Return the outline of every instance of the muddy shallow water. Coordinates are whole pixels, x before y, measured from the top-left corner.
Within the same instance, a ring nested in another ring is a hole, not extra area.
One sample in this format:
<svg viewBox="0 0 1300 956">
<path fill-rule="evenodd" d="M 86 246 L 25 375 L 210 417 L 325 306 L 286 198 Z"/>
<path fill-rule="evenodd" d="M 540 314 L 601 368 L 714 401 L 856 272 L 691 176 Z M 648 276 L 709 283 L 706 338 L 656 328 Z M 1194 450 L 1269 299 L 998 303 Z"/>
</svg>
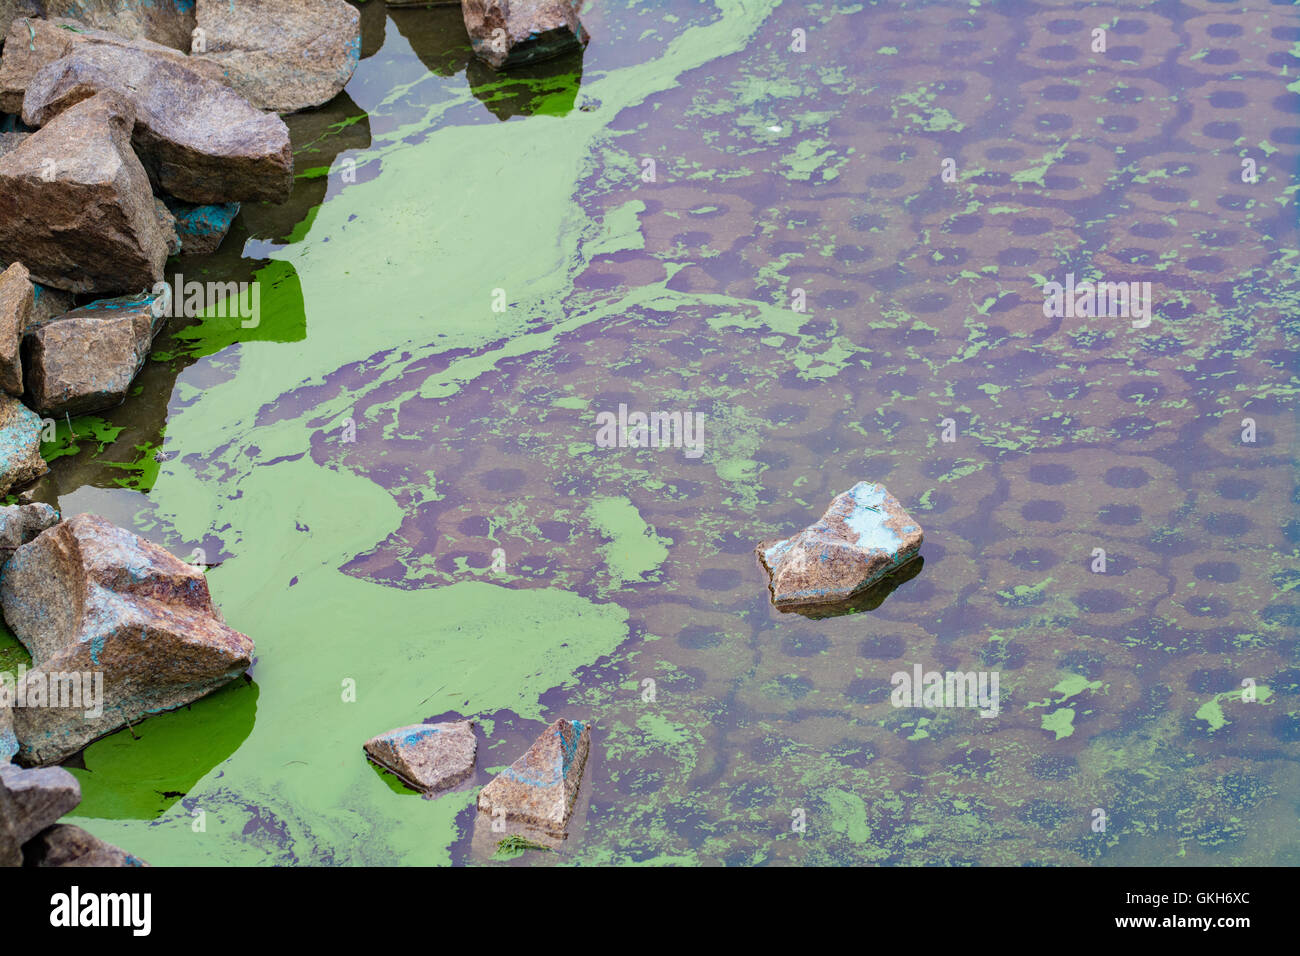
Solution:
<svg viewBox="0 0 1300 956">
<path fill-rule="evenodd" d="M 286 207 L 246 207 L 219 255 L 174 263 L 187 278 L 261 281 L 260 326 L 213 316 L 169 329 L 124 407 L 61 427 L 41 494 L 67 512 L 96 511 L 210 568 L 209 581 L 229 623 L 257 641 L 252 679 L 90 746 L 77 763 L 84 794 L 76 823 L 156 864 L 477 863 L 493 858 L 494 839 L 475 823 L 474 793 L 557 716 L 593 720 L 592 758 L 566 848 L 516 863 L 1300 864 L 1300 656 L 1295 175 L 1300 148 L 1300 16 L 1283 4 L 864 4 L 599 0 L 583 17 L 594 38 L 585 56 L 502 79 L 473 63 L 454 8 L 391 11 L 364 3 L 363 61 L 343 97 L 290 120 L 300 180 Z M 922 562 L 847 614 L 777 613 L 752 546 L 812 523 L 834 495 L 862 479 L 883 481 L 925 528 Z M 480 719 L 479 774 L 455 793 L 424 801 L 364 761 L 360 744 L 387 728 L 455 714 Z M 1000 713 L 892 707 L 890 676 L 922 668 L 999 673 Z M 1044 317 L 1042 283 L 1066 276 L 1153 284 L 1149 326 L 1120 317 Z M 597 447 L 596 414 L 629 410 L 704 413 L 705 451 Z M 1090 52 L 1090 31 L 1108 27 L 1107 53 Z"/>
</svg>

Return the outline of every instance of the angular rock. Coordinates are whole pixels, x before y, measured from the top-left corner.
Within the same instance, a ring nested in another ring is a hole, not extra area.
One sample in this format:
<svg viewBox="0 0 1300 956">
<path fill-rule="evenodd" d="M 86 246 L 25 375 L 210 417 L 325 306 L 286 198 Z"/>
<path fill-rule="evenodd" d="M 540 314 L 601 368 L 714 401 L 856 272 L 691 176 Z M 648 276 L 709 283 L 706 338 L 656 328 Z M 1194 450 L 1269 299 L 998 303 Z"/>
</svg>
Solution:
<svg viewBox="0 0 1300 956">
<path fill-rule="evenodd" d="M 43 501 L 19 505 L 0 506 L 0 566 L 10 558 L 15 550 L 33 539 L 43 531 L 58 523 L 59 515 L 55 508 Z"/>
<path fill-rule="evenodd" d="M 166 202 L 175 219 L 177 235 L 180 241 L 182 254 L 188 255 L 205 255 L 216 251 L 221 245 L 241 207 L 239 203 L 196 205 L 182 202 L 168 197 Z"/>
<path fill-rule="evenodd" d="M 24 141 L 30 136 L 30 133 L 13 131 L 0 133 L 0 158 L 16 149 Z"/>
<path fill-rule="evenodd" d="M 24 865 L 36 867 L 135 867 L 150 866 L 147 862 L 113 845 L 103 841 L 77 826 L 66 824 L 57 824 L 40 833 L 24 847 Z"/>
<path fill-rule="evenodd" d="M 475 55 L 495 69 L 514 67 L 584 50 L 590 38 L 579 20 L 577 3 L 572 0 L 462 0 L 462 13 Z"/>
<path fill-rule="evenodd" d="M 66 109 L 98 92 L 113 91 L 135 106 L 135 120 L 132 142 L 156 189 L 197 204 L 239 201 L 284 202 L 293 187 L 293 156 L 288 130 L 281 118 L 256 109 L 239 94 L 183 65 L 134 48 L 88 44 L 75 47 L 67 56 L 43 67 L 29 83 L 23 102 L 23 119 L 31 125 L 43 126 Z"/>
<path fill-rule="evenodd" d="M 845 600 L 893 571 L 917 554 L 923 539 L 922 528 L 881 484 L 861 482 L 836 497 L 818 522 L 791 537 L 759 544 L 755 551 L 769 576 L 773 603 L 779 607 L 832 603 Z"/>
<path fill-rule="evenodd" d="M 134 292 L 160 281 L 167 253 L 166 242 L 159 225 L 148 178 L 129 142 L 135 114 L 130 102 L 108 91 L 71 107 L 0 160 L 0 261 L 22 261 L 36 282 L 71 292 Z"/>
<path fill-rule="evenodd" d="M 0 275 L 0 388 L 12 395 L 20 396 L 23 392 L 22 370 L 20 352 L 21 340 L 34 311 L 35 291 L 27 269 L 20 263 L 15 263 Z"/>
<path fill-rule="evenodd" d="M 434 724 L 421 724 L 403 727 L 379 735 L 366 742 L 363 748 L 371 760 L 393 773 L 413 788 L 431 794 L 451 788 L 465 780 L 473 773 L 477 744 L 470 720 Z"/>
<path fill-rule="evenodd" d="M 590 726 L 584 722 L 559 719 L 549 726 L 523 755 L 482 789 L 478 799 L 478 810 L 490 815 L 503 809 L 505 821 L 521 823 L 554 834 L 562 833 L 571 815 L 590 746 Z"/>
<path fill-rule="evenodd" d="M 183 706 L 238 678 L 249 666 L 254 647 L 251 639 L 225 625 L 213 604 L 202 571 L 101 518 L 83 514 L 66 519 L 17 550 L 0 573 L 0 601 L 7 624 L 33 657 L 33 667 L 25 676 L 28 688 L 59 672 L 91 673 L 102 682 L 102 714 L 84 706 L 19 707 L 14 710 L 14 728 L 20 747 L 17 759 L 27 764 L 46 764 L 62 760 L 93 740 L 152 714 Z"/>
<path fill-rule="evenodd" d="M 21 845 L 77 807 L 81 798 L 80 786 L 76 778 L 63 768 L 22 769 L 10 763 L 0 763 L 0 790 L 7 791 L 11 825 Z"/>
<path fill-rule="evenodd" d="M 7 494 L 11 488 L 23 485 L 45 474 L 48 468 L 40 453 L 41 433 L 41 419 L 18 400 L 8 395 L 0 394 L 0 496 Z"/>
<path fill-rule="evenodd" d="M 22 842 L 18 836 L 16 825 L 17 813 L 14 802 L 5 788 L 0 787 L 0 868 L 22 866 L 24 858 Z"/>
<path fill-rule="evenodd" d="M 196 23 L 193 0 L 76 0 L 26 0 L 27 4 L 35 7 L 37 16 L 69 18 L 87 26 L 110 32 L 127 39 L 145 39 L 179 50 L 189 51 Z"/>
<path fill-rule="evenodd" d="M 34 303 L 33 312 L 28 324 L 28 328 L 64 314 L 74 308 L 76 298 L 73 294 L 38 284 L 34 284 Z"/>
<path fill-rule="evenodd" d="M 165 323 L 164 310 L 154 308 L 160 297 L 151 292 L 133 296 L 97 301 L 58 317 L 29 327 L 23 342 L 23 366 L 29 404 L 42 415 L 57 418 L 111 408 L 121 403 L 147 358 L 154 338 Z"/>
<path fill-rule="evenodd" d="M 18 753 L 18 744 L 13 725 L 12 705 L 0 702 L 0 763 L 10 761 Z M 0 842 L 4 839 L 0 836 Z"/>
<path fill-rule="evenodd" d="M 236 5 L 227 0 L 197 0 L 197 20 L 206 44 L 206 52 L 195 56 L 221 66 L 228 83 L 256 107 L 286 113 L 325 104 L 341 91 L 351 77 L 361 54 L 360 12 L 344 0 L 240 0 Z"/>
<path fill-rule="evenodd" d="M 157 57 L 181 64 L 216 82 L 224 82 L 224 71 L 216 64 L 187 55 L 167 46 L 145 40 L 132 40 L 106 31 L 85 27 L 73 19 L 55 18 L 45 20 L 20 18 L 7 25 L 3 56 L 0 60 L 0 113 L 21 113 L 23 97 L 28 84 L 41 68 L 65 56 L 78 45 L 108 45 L 146 51 Z"/>
<path fill-rule="evenodd" d="M 177 229 L 177 224 L 175 216 L 161 199 L 155 198 L 155 209 L 160 228 L 165 238 L 169 256 L 175 256 L 181 252 L 181 241 Z"/>
</svg>

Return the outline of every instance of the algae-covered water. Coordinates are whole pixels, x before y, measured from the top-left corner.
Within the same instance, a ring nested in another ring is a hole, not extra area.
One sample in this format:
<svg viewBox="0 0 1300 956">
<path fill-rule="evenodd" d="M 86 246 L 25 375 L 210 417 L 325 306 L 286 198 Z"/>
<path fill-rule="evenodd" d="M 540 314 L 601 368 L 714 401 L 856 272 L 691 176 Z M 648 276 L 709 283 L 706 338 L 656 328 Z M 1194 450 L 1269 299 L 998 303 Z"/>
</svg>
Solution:
<svg viewBox="0 0 1300 956">
<path fill-rule="evenodd" d="M 472 60 L 456 8 L 394 10 L 363 4 L 363 59 L 346 92 L 326 108 L 290 117 L 300 179 L 286 207 L 245 207 L 219 255 L 173 263 L 188 278 L 261 282 L 260 325 L 214 316 L 171 326 L 123 407 L 61 426 L 42 494 L 66 512 L 97 511 L 191 560 L 202 560 L 228 622 L 257 641 L 251 679 L 89 746 L 75 768 L 84 792 L 75 822 L 155 864 L 476 864 L 496 850 L 472 808 L 477 790 L 557 716 L 593 720 L 592 757 L 565 849 L 514 857 L 515 863 L 1300 864 L 1300 668 L 1296 170 L 1300 149 L 1300 16 L 1283 3 L 809 3 L 768 0 L 598 0 L 583 15 L 594 38 L 585 56 L 498 78 Z M 844 615 L 777 613 L 751 549 L 813 522 L 835 494 L 864 479 L 884 482 L 924 527 L 923 564 Z M 425 801 L 365 762 L 360 744 L 390 727 L 459 714 L 479 719 L 479 771 L 471 786 Z M 1043 284 L 1065 277 L 1152 282 L 1153 319 L 1044 317 Z M 893 707 L 890 676 L 922 668 L 999 673 L 1000 712 Z M 598 447 L 596 416 L 619 408 L 704 414 L 704 450 Z M 1107 51 L 1090 50 L 1095 27 L 1107 29 Z"/>
</svg>

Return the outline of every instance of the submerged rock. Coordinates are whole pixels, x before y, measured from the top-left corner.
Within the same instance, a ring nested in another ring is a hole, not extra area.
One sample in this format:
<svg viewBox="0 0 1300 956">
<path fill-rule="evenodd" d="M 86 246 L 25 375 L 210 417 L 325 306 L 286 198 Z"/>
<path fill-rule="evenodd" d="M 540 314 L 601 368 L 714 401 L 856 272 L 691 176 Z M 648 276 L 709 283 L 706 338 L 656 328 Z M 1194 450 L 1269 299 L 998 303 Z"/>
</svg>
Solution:
<svg viewBox="0 0 1300 956">
<path fill-rule="evenodd" d="M 450 788 L 469 778 L 473 771 L 476 757 L 477 742 L 470 720 L 434 724 L 420 724 L 399 728 L 377 736 L 366 742 L 364 749 L 371 760 L 393 773 L 414 789 L 434 793 Z"/>
<path fill-rule="evenodd" d="M 218 83 L 224 82 L 224 71 L 216 64 L 183 53 L 164 45 L 144 40 L 132 40 L 107 31 L 85 27 L 75 20 L 60 18 L 45 20 L 20 18 L 7 25 L 3 55 L 0 59 L 0 112 L 16 114 L 21 112 L 23 98 L 29 83 L 43 67 L 66 56 L 76 47 L 82 45 L 107 45 L 145 51 L 159 58 L 183 65 Z"/>
<path fill-rule="evenodd" d="M 818 522 L 791 537 L 759 544 L 755 551 L 768 574 L 773 603 L 778 607 L 831 603 L 845 600 L 898 568 L 917 553 L 923 540 L 922 530 L 883 485 L 863 481 L 836 497 Z"/>
<path fill-rule="evenodd" d="M 4 791 L 8 798 L 6 807 L 4 799 L 0 797 L 0 812 L 9 816 L 12 830 L 21 845 L 76 808 L 81 798 L 80 786 L 76 778 L 63 768 L 23 769 L 9 763 L 0 763 L 0 791 Z"/>
<path fill-rule="evenodd" d="M 75 47 L 68 55 L 43 67 L 29 83 L 23 102 L 23 122 L 42 127 L 65 109 L 101 91 L 113 91 L 131 102 L 135 109 L 132 142 L 155 188 L 178 198 L 199 204 L 238 201 L 284 202 L 293 187 L 293 157 L 288 130 L 280 117 L 262 112 L 230 88 L 200 75 L 186 65 L 135 48 L 89 44 Z"/>
<path fill-rule="evenodd" d="M 103 841 L 77 826 L 66 824 L 57 824 L 40 833 L 24 847 L 24 865 L 36 867 L 149 867 L 148 863 L 116 846 Z"/>
<path fill-rule="evenodd" d="M 22 261 L 36 282 L 71 292 L 125 292 L 150 287 L 161 279 L 168 248 L 158 221 L 147 175 L 129 142 L 136 113 L 129 101 L 108 91 L 70 107 L 0 160 L 0 261 Z"/>
<path fill-rule="evenodd" d="M 186 255 L 205 255 L 216 251 L 221 245 L 241 207 L 238 203 L 195 205 L 168 197 L 164 199 L 175 220 L 176 233 L 181 243 L 181 252 Z"/>
<path fill-rule="evenodd" d="M 78 415 L 114 407 L 124 400 L 132 381 L 146 362 L 153 340 L 166 321 L 161 309 L 155 315 L 156 294 L 147 294 L 97 301 L 53 319 L 29 327 L 23 342 L 24 376 L 30 403 L 42 416 Z"/>
<path fill-rule="evenodd" d="M 495 69 L 518 66 L 583 50 L 589 41 L 589 36 L 579 20 L 577 3 L 572 0 L 462 0 L 462 14 L 475 54 Z"/>
<path fill-rule="evenodd" d="M 478 810 L 495 817 L 500 810 L 506 821 L 521 823 L 554 834 L 562 833 L 571 815 L 590 746 L 590 726 L 584 722 L 559 719 L 549 726 L 537 739 L 525 754 L 483 788 L 478 799 Z"/>
<path fill-rule="evenodd" d="M 321 105 L 336 97 L 351 77 L 359 60 L 361 40 L 359 11 L 344 0 L 242 0 L 236 5 L 227 0 L 197 0 L 197 23 L 203 34 L 207 51 L 195 55 L 222 68 L 230 85 L 256 107 L 286 113 Z"/>
<path fill-rule="evenodd" d="M 20 348 L 23 335 L 34 311 L 35 291 L 28 270 L 20 263 L 15 263 L 0 275 L 0 388 L 12 395 L 22 396 L 23 386 Z"/>
<path fill-rule="evenodd" d="M 23 485 L 45 474 L 48 468 L 40 453 L 41 429 L 41 419 L 17 399 L 6 394 L 0 394 L 0 496 L 7 494 L 11 488 Z"/>
<path fill-rule="evenodd" d="M 15 550 L 33 539 L 43 531 L 59 522 L 59 514 L 55 508 L 45 502 L 34 502 L 25 504 L 0 507 L 0 566 L 10 558 Z"/>
<path fill-rule="evenodd" d="M 32 655 L 34 667 L 23 678 L 28 686 L 48 684 L 50 673 L 89 673 L 103 683 L 99 701 L 77 706 L 18 707 L 14 712 L 14 728 L 19 744 L 18 759 L 31 765 L 61 761 L 96 738 L 153 714 L 185 705 L 238 678 L 248 668 L 254 648 L 251 639 L 225 625 L 214 607 L 202 572 L 160 548 L 97 516 L 82 514 L 64 520 L 17 550 L 0 573 L 0 604 L 9 627 Z"/>
</svg>

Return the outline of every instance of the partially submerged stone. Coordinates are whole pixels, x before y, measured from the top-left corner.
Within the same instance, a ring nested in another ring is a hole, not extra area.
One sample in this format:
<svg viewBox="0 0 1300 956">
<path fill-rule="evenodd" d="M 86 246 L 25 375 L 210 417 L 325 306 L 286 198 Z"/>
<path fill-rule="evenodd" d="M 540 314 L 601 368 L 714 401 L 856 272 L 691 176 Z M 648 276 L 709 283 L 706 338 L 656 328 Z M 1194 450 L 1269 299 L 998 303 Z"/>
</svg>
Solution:
<svg viewBox="0 0 1300 956">
<path fill-rule="evenodd" d="M 16 114 L 21 112 L 23 98 L 28 85 L 42 67 L 66 56 L 78 45 L 107 45 L 141 50 L 185 66 L 216 82 L 224 82 L 224 72 L 218 65 L 148 40 L 131 39 L 106 31 L 86 27 L 72 19 L 60 18 L 46 19 L 20 18 L 7 25 L 3 55 L 0 59 L 0 112 Z"/>
<path fill-rule="evenodd" d="M 6 394 L 0 394 L 0 496 L 6 495 L 13 488 L 22 486 L 46 473 L 47 466 L 40 453 L 42 420 L 17 399 Z"/>
<path fill-rule="evenodd" d="M 24 865 L 38 867 L 149 867 L 148 863 L 116 846 L 103 841 L 77 826 L 66 824 L 57 824 L 40 833 L 24 847 Z"/>
<path fill-rule="evenodd" d="M 462 14 L 475 54 L 495 69 L 519 66 L 583 50 L 589 41 L 589 36 L 579 20 L 577 3 L 572 0 L 462 0 Z"/>
<path fill-rule="evenodd" d="M 0 601 L 6 622 L 34 659 L 25 677 L 29 701 L 33 685 L 48 685 L 50 673 L 91 674 L 102 687 L 97 700 L 69 706 L 20 707 L 14 710 L 14 729 L 20 745 L 18 759 L 30 765 L 62 761 L 94 739 L 154 714 L 186 705 L 238 678 L 249 666 L 254 648 L 251 639 L 225 625 L 213 604 L 202 572 L 157 546 L 97 516 L 81 514 L 62 521 L 16 551 L 0 573 Z"/>
<path fill-rule="evenodd" d="M 818 522 L 791 537 L 759 544 L 756 551 L 763 567 L 768 572 L 773 603 L 779 607 L 822 604 L 843 601 L 883 578 L 916 555 L 924 538 L 921 527 L 880 483 L 860 482 L 836 497 Z"/>
<path fill-rule="evenodd" d="M 478 799 L 478 811 L 497 817 L 499 811 L 506 821 L 519 823 L 555 834 L 562 834 L 571 814 L 590 747 L 590 727 L 585 722 L 560 719 L 549 726 L 537 739 L 525 754 L 483 788 Z"/>
<path fill-rule="evenodd" d="M 207 50 L 194 58 L 207 60 L 223 69 L 230 85 L 256 107 L 285 113 L 322 105 L 340 93 L 353 74 L 361 54 L 360 12 L 344 0 L 240 0 L 236 5 L 227 0 L 197 0 L 197 19 Z"/>
<path fill-rule="evenodd" d="M 158 220 L 147 175 L 130 145 L 135 113 L 130 101 L 107 91 L 71 107 L 0 159 L 0 261 L 22 261 L 37 282 L 70 292 L 125 292 L 150 287 L 161 279 L 168 248 Z"/>
<path fill-rule="evenodd" d="M 233 90 L 194 71 L 190 66 L 131 47 L 84 44 L 73 48 L 66 56 L 43 67 L 29 83 L 23 102 L 23 120 L 41 127 L 64 110 L 98 92 L 113 91 L 131 102 L 135 109 L 132 142 L 154 186 L 172 196 L 199 204 L 241 201 L 284 202 L 293 188 L 293 156 L 288 130 L 280 117 L 260 111 Z"/>
<path fill-rule="evenodd" d="M 465 780 L 473 773 L 477 743 L 470 720 L 434 724 L 420 724 L 399 728 L 379 735 L 366 742 L 363 748 L 371 760 L 393 773 L 414 789 L 430 794 L 451 788 Z"/>
<path fill-rule="evenodd" d="M 28 271 L 21 263 L 14 263 L 0 275 L 0 389 L 18 397 L 23 394 L 23 386 L 20 348 L 23 335 L 32 316 L 35 304 L 35 290 Z"/>
<path fill-rule="evenodd" d="M 216 251 L 224 240 L 241 208 L 239 203 L 194 205 L 167 196 L 165 202 L 175 218 L 176 232 L 181 244 L 181 252 L 185 255 L 205 255 Z"/>
<path fill-rule="evenodd" d="M 43 531 L 58 523 L 59 517 L 57 510 L 49 504 L 41 501 L 18 505 L 0 506 L 0 566 L 10 558 L 15 550 L 33 539 Z"/>
<path fill-rule="evenodd" d="M 13 831 L 21 844 L 26 842 L 76 808 L 81 798 L 80 786 L 76 778 L 62 768 L 23 769 L 10 763 L 0 763 L 0 788 L 8 795 L 7 810 L 0 803 L 0 811 L 9 814 Z"/>
<path fill-rule="evenodd" d="M 147 358 L 154 339 L 166 320 L 155 293 L 97 301 L 29 328 L 23 343 L 24 377 L 31 406 L 42 415 L 58 418 L 107 409 L 120 404 Z"/>
</svg>

